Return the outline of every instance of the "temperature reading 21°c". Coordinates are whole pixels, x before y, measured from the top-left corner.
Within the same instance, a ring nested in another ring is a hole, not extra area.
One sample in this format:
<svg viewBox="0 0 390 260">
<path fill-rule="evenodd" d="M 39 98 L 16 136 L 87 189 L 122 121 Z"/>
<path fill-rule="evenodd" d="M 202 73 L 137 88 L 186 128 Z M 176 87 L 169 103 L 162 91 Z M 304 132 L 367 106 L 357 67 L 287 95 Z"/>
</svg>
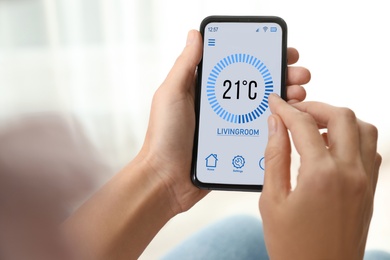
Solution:
<svg viewBox="0 0 390 260">
<path fill-rule="evenodd" d="M 257 87 L 257 82 L 252 80 L 252 81 L 247 82 L 249 81 L 245 80 L 241 81 L 239 80 L 233 83 L 229 80 L 225 80 L 223 83 L 223 87 L 226 88 L 223 95 L 223 99 L 235 99 L 239 100 L 242 94 L 244 97 L 247 93 L 247 97 L 251 100 L 255 100 L 257 97 L 256 89 Z"/>
</svg>

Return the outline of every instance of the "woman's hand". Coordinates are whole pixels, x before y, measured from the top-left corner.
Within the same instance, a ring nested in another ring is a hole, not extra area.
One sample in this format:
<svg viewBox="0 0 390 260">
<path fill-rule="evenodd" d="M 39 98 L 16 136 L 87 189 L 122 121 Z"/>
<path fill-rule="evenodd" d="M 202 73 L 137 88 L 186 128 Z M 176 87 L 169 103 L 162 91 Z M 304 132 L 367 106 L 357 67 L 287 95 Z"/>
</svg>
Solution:
<svg viewBox="0 0 390 260">
<path fill-rule="evenodd" d="M 373 200 L 382 157 L 377 152 L 377 128 L 358 119 L 350 109 L 334 107 L 323 103 L 312 102 L 290 105 L 272 94 L 269 99 L 272 115 L 269 119 L 269 141 L 265 154 L 265 182 L 259 205 L 263 220 L 266 245 L 271 259 L 362 259 L 373 209 Z M 288 129 L 301 160 L 296 188 L 291 191 L 290 176 L 290 154 L 291 150 Z M 325 134 L 320 134 L 319 129 L 328 129 Z"/>
</svg>

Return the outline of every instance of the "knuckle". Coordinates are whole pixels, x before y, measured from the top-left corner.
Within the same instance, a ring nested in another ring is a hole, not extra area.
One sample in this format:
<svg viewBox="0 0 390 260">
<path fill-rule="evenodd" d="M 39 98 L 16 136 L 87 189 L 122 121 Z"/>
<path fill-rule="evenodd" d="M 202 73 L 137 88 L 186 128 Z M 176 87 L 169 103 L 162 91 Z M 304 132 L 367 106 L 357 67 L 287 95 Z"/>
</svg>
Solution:
<svg viewBox="0 0 390 260">
<path fill-rule="evenodd" d="M 346 120 L 356 121 L 357 118 L 355 113 L 352 109 L 344 107 L 340 107 L 337 112 L 337 114 L 341 117 L 348 119 Z"/>
<path fill-rule="evenodd" d="M 353 175 L 353 177 L 351 181 L 351 188 L 354 195 L 362 194 L 366 193 L 367 189 L 370 187 L 369 182 L 368 176 L 364 172 L 359 171 L 361 172 L 356 172 L 352 173 Z"/>
<path fill-rule="evenodd" d="M 367 123 L 365 123 L 364 128 L 364 134 L 365 136 L 369 136 L 372 139 L 377 140 L 378 138 L 378 131 L 377 127 L 371 124 Z"/>
<path fill-rule="evenodd" d="M 382 158 L 381 154 L 377 153 L 376 152 L 375 161 L 379 166 L 380 166 L 382 162 Z"/>
<path fill-rule="evenodd" d="M 372 181 L 365 171 L 363 166 L 358 163 L 345 162 L 329 158 L 320 162 L 320 164 L 326 166 L 320 169 L 315 168 L 303 169 L 304 170 L 314 171 L 317 173 L 310 179 L 306 179 L 309 185 L 305 186 L 316 192 L 323 193 L 327 193 L 344 194 L 348 196 L 355 196 L 361 198 L 367 195 L 372 186 Z"/>
<path fill-rule="evenodd" d="M 315 188 L 318 189 L 323 189 L 325 190 L 335 186 L 335 183 L 338 183 L 339 174 L 339 170 L 336 163 L 332 160 L 328 160 L 322 164 L 327 166 L 317 171 L 315 183 Z"/>
</svg>

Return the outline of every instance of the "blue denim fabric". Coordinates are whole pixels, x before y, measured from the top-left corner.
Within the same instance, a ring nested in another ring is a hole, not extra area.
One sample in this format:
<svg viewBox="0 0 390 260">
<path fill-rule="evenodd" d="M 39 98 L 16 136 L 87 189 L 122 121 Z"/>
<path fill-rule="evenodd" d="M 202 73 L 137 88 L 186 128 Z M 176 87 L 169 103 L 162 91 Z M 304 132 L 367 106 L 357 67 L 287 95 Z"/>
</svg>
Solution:
<svg viewBox="0 0 390 260">
<path fill-rule="evenodd" d="M 188 238 L 161 258 L 163 260 L 215 260 L 219 259 L 228 260 L 236 260 L 240 259 L 247 260 L 255 259 L 258 260 L 269 259 L 264 242 L 262 224 L 259 218 L 253 216 L 243 215 L 237 215 L 222 220 L 208 226 L 199 231 Z M 366 252 L 364 260 L 390 260 L 390 254 L 379 250 L 371 250 Z"/>
</svg>

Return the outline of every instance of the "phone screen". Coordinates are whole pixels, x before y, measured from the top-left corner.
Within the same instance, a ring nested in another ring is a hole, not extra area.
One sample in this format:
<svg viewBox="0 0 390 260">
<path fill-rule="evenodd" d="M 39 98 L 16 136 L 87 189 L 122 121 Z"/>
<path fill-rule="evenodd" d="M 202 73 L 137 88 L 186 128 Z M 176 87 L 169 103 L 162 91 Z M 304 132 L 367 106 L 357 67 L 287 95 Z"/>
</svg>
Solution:
<svg viewBox="0 0 390 260">
<path fill-rule="evenodd" d="M 261 190 L 264 178 L 264 153 L 268 138 L 267 119 L 270 114 L 270 110 L 268 106 L 268 96 L 272 93 L 276 93 L 284 97 L 284 92 L 286 61 L 286 25 L 282 19 L 273 17 L 209 17 L 204 20 L 201 26 L 201 32 L 203 36 L 203 57 L 198 69 L 197 104 L 197 124 L 195 141 L 192 179 L 198 187 L 212 189 Z"/>
</svg>

